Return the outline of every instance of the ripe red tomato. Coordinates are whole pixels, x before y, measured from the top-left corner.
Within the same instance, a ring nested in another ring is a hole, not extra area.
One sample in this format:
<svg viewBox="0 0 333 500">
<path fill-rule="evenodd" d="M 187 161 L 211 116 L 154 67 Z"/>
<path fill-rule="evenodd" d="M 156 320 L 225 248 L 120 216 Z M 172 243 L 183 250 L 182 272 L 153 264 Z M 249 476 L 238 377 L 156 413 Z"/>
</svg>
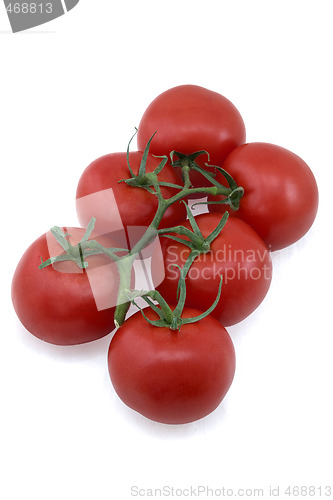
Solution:
<svg viewBox="0 0 333 500">
<path fill-rule="evenodd" d="M 157 132 L 151 143 L 150 152 L 156 155 L 168 155 L 174 150 L 187 155 L 204 149 L 210 154 L 210 164 L 220 166 L 228 154 L 235 148 L 245 142 L 245 127 L 242 117 L 234 105 L 222 95 L 202 87 L 194 85 L 182 85 L 167 90 L 154 99 L 143 114 L 138 129 L 137 139 L 138 149 L 143 151 L 147 142 L 154 132 Z M 209 185 L 202 175 L 192 172 L 190 176 L 194 187 Z M 198 164 L 203 167 L 207 159 L 206 155 L 197 158 Z"/>
<path fill-rule="evenodd" d="M 91 163 L 84 171 L 77 186 L 76 199 L 77 212 L 79 221 L 82 226 L 86 228 L 92 216 L 96 218 L 95 231 L 101 234 L 115 232 L 122 232 L 124 227 L 133 226 L 131 227 L 149 226 L 155 215 L 158 205 L 157 197 L 143 188 L 129 186 L 124 182 L 118 181 L 131 178 L 128 167 L 126 153 L 122 152 L 104 155 Z M 186 210 L 182 202 L 175 202 L 164 214 L 160 227 L 170 227 L 175 225 L 186 216 Z M 159 176 L 159 180 L 172 183 L 179 184 L 179 178 L 170 166 L 166 164 Z M 138 174 L 143 152 L 129 152 L 129 161 L 134 174 Z M 147 159 L 146 172 L 151 172 L 157 167 L 161 160 L 149 154 Z M 168 187 L 161 187 L 162 195 L 168 198 L 177 193 L 176 189 Z"/>
<path fill-rule="evenodd" d="M 129 318 L 117 331 L 111 341 L 108 356 L 108 364 L 111 381 L 117 393 L 125 404 L 151 420 L 168 424 L 184 424 L 204 417 L 213 411 L 221 402 L 228 390 L 234 377 L 235 365 L 235 354 L 233 344 L 226 330 L 217 320 L 210 316 L 193 324 L 184 324 L 178 332 L 167 327 L 157 327 L 149 324 L 139 311 Z M 197 316 L 201 311 L 184 308 L 183 317 Z M 145 309 L 146 315 L 151 319 L 157 319 L 157 314 L 150 309 Z"/>
<path fill-rule="evenodd" d="M 87 257 L 88 269 L 82 270 L 72 261 L 57 262 L 40 270 L 41 258 L 44 262 L 52 256 L 60 255 L 64 253 L 61 247 L 50 232 L 41 236 L 33 242 L 23 255 L 14 274 L 12 284 L 12 301 L 19 320 L 28 331 L 37 337 L 52 344 L 67 345 L 84 343 L 101 338 L 111 332 L 114 328 L 114 316 L 119 280 L 116 264 L 105 256 L 101 255 Z M 84 233 L 83 228 L 62 228 L 70 234 L 69 241 L 74 245 L 80 241 Z M 95 238 L 105 246 L 112 247 L 112 241 L 107 236 Z"/>
<path fill-rule="evenodd" d="M 301 158 L 290 151 L 279 146 L 267 143 L 256 142 L 243 145 L 233 151 L 225 160 L 223 167 L 246 192 L 240 202 L 240 209 L 233 214 L 250 224 L 263 239 L 271 251 L 283 248 L 299 240 L 309 229 L 313 223 L 316 216 L 318 205 L 318 190 L 315 178 L 309 167 Z M 208 205 L 210 212 L 225 212 L 225 205 Z M 224 177 L 218 173 L 217 180 L 222 183 Z M 218 198 L 208 197 L 210 201 Z"/>
<path fill-rule="evenodd" d="M 236 324 L 245 318 L 257 308 L 267 294 L 271 282 L 272 272 L 272 262 L 266 245 L 253 229 L 243 221 L 235 217 L 231 217 L 215 240 L 211 243 L 209 252 L 198 256 L 193 263 L 186 277 L 186 306 L 206 310 L 212 305 L 217 296 L 221 274 L 223 281 L 220 299 L 217 305 L 211 314 L 225 326 Z M 153 255 L 152 264 L 152 278 L 156 288 L 168 302 L 175 302 L 179 275 L 179 269 L 173 265 L 183 267 L 190 252 L 189 248 L 182 243 L 161 237 L 161 245 L 163 254 L 165 273 L 165 277 L 160 285 L 160 266 L 163 265 L 157 255 Z M 206 214 L 196 216 L 197 224 L 205 238 L 214 230 L 221 218 L 220 214 Z M 183 225 L 190 229 L 190 225 L 187 220 Z"/>
</svg>

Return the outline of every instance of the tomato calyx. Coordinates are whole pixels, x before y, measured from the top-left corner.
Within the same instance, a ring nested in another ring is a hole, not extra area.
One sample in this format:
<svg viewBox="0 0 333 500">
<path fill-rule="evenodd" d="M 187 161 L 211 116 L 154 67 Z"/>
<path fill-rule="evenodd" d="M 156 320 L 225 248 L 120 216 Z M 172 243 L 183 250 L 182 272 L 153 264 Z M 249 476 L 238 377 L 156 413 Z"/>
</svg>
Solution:
<svg viewBox="0 0 333 500">
<path fill-rule="evenodd" d="M 229 216 L 228 212 L 224 213 L 215 229 L 205 238 L 204 238 L 192 213 L 190 208 L 187 205 L 188 218 L 193 231 L 183 226 L 180 226 L 172 228 L 168 228 L 159 230 L 160 235 L 181 243 L 190 248 L 190 252 L 182 269 L 180 269 L 180 277 L 177 288 L 177 296 L 180 295 L 182 282 L 185 278 L 195 259 L 201 254 L 205 254 L 209 252 L 211 243 L 218 237 L 228 220 Z M 181 238 L 172 234 L 167 234 L 170 232 L 176 233 L 181 236 L 185 236 L 185 238 Z M 179 266 L 175 265 L 174 266 L 179 268 Z"/>
<path fill-rule="evenodd" d="M 210 194 L 214 196 L 219 195 L 225 196 L 223 202 L 230 205 L 233 210 L 239 209 L 239 200 L 243 196 L 244 192 L 243 188 L 239 187 L 232 177 L 220 167 L 206 163 L 205 166 L 214 169 L 215 171 L 209 172 L 199 166 L 196 162 L 196 158 L 202 155 L 207 155 L 208 163 L 210 158 L 209 153 L 205 150 L 201 150 L 188 155 L 175 151 L 171 151 L 170 156 L 171 167 L 181 168 L 183 185 L 160 181 L 158 177 L 162 170 L 168 162 L 168 155 L 154 156 L 161 159 L 159 165 L 151 172 L 146 172 L 146 167 L 150 146 L 156 132 L 151 137 L 145 147 L 137 176 L 133 171 L 130 164 L 129 157 L 129 150 L 131 142 L 137 133 L 137 128 L 135 133 L 130 140 L 127 147 L 127 163 L 130 175 L 130 178 L 119 180 L 129 185 L 135 187 L 143 188 L 147 190 L 158 197 L 160 205 L 164 205 L 161 209 L 165 210 L 173 203 L 189 196 L 200 194 L 204 196 Z M 211 186 L 196 188 L 192 187 L 190 176 L 191 169 L 198 172 L 208 180 Z M 165 200 L 160 189 L 162 186 L 178 189 L 178 193 L 168 200 Z M 224 173 L 229 187 L 224 186 L 215 179 L 216 173 L 216 169 Z M 174 160 L 175 155 L 178 159 Z"/>
<path fill-rule="evenodd" d="M 210 245 L 221 232 L 227 221 L 229 216 L 228 212 L 224 213 L 215 229 L 205 238 L 202 233 L 192 212 L 190 207 L 186 204 L 186 209 L 190 226 L 191 224 L 192 231 L 184 226 L 181 225 L 170 228 L 163 228 L 158 230 L 159 235 L 179 242 L 189 247 L 196 255 L 210 252 Z M 185 238 L 178 237 L 183 235 Z M 175 236 L 176 233 L 179 236 Z"/>
<path fill-rule="evenodd" d="M 134 174 L 133 170 L 130 165 L 129 156 L 130 145 L 138 130 L 137 130 L 130 140 L 127 147 L 127 164 L 131 178 L 121 180 L 118 182 L 124 182 L 130 186 L 144 188 L 153 194 L 157 195 L 160 190 L 160 186 L 172 187 L 182 190 L 183 186 L 161 181 L 158 180 L 158 175 L 162 170 L 168 161 L 168 156 L 156 156 L 156 158 L 160 158 L 161 161 L 157 167 L 151 172 L 146 173 L 147 160 L 151 142 L 156 132 L 151 136 L 144 150 L 139 169 L 138 174 Z"/>
<path fill-rule="evenodd" d="M 72 245 L 68 239 L 70 235 L 66 233 L 58 226 L 54 226 L 50 231 L 64 251 L 64 253 L 50 258 L 45 261 L 43 261 L 41 257 L 41 263 L 38 269 L 42 269 L 57 262 L 72 261 L 76 263 L 80 269 L 85 269 L 89 266 L 85 259 L 89 256 L 101 254 L 105 254 L 115 262 L 123 258 L 117 255 L 118 252 L 123 252 L 127 251 L 126 249 L 113 247 L 107 248 L 94 240 L 89 240 L 93 231 L 95 225 L 96 219 L 92 218 L 90 221 L 84 234 L 80 241 L 77 245 Z"/>
<path fill-rule="evenodd" d="M 220 185 L 214 178 L 216 175 L 217 171 L 222 174 L 222 175 L 226 180 L 230 189 L 230 193 L 223 199 L 218 201 L 206 201 L 205 204 L 226 204 L 230 206 L 234 211 L 238 210 L 240 205 L 240 201 L 244 194 L 244 188 L 238 185 L 230 174 L 225 170 L 221 167 L 214 165 L 210 165 L 206 164 L 206 167 L 210 167 L 215 169 L 214 177 L 210 178 L 208 172 L 203 171 L 203 175 L 208 179 L 210 179 L 212 183 L 216 185 Z M 208 177 L 206 174 L 208 173 Z"/>
<path fill-rule="evenodd" d="M 225 200 L 221 200 L 224 204 L 228 204 L 233 210 L 239 210 L 240 201 L 244 194 L 244 188 L 238 185 L 230 174 L 225 170 L 221 167 L 217 166 L 213 166 L 214 170 L 221 173 L 226 180 L 228 184 L 231 191 Z"/>
<path fill-rule="evenodd" d="M 182 325 L 193 323 L 200 321 L 207 317 L 214 309 L 218 303 L 221 295 L 223 276 L 220 277 L 220 282 L 216 298 L 212 305 L 205 311 L 198 315 L 191 317 L 182 318 L 182 313 L 185 305 L 186 293 L 186 288 L 185 279 L 186 273 L 184 268 L 182 269 L 179 268 L 180 272 L 179 285 L 178 283 L 179 295 L 177 304 L 173 310 L 170 306 L 158 291 L 154 290 L 148 291 L 135 291 L 127 290 L 126 292 L 128 300 L 139 309 L 147 322 L 153 326 L 158 327 L 167 327 L 175 331 L 180 330 Z M 150 320 L 145 313 L 143 308 L 138 305 L 136 301 L 137 297 L 142 297 L 150 308 L 154 310 L 160 318 L 157 320 Z"/>
<path fill-rule="evenodd" d="M 192 170 L 199 173 L 215 187 L 217 188 L 219 193 L 225 196 L 224 200 L 217 202 L 229 205 L 234 210 L 238 210 L 240 202 L 240 200 L 244 194 L 244 189 L 237 184 L 230 174 L 220 167 L 215 165 L 210 165 L 209 162 L 210 157 L 208 152 L 204 150 L 201 150 L 188 155 L 175 151 L 170 152 L 171 166 L 181 168 L 182 172 L 182 177 L 185 188 L 191 188 L 192 186 L 190 179 L 190 171 Z M 195 160 L 202 155 L 207 155 L 208 161 L 205 165 L 206 168 L 214 169 L 214 171 L 210 172 L 204 169 L 197 164 Z M 218 170 L 221 173 L 228 183 L 228 188 L 219 183 L 215 178 Z M 193 188 L 192 193 L 200 192 L 200 188 Z M 178 160 L 173 161 L 174 156 L 178 156 Z"/>
<path fill-rule="evenodd" d="M 184 186 L 188 188 L 193 187 L 190 178 L 190 171 L 193 170 L 198 171 L 202 174 L 202 170 L 196 162 L 196 158 L 202 155 L 207 155 L 209 163 L 210 158 L 209 154 L 206 150 L 201 150 L 188 155 L 175 151 L 170 152 L 171 166 L 181 168 L 182 177 L 184 184 Z M 178 156 L 178 159 L 174 161 L 174 156 Z"/>
<path fill-rule="evenodd" d="M 68 238 L 69 234 L 63 232 L 61 228 L 55 225 L 50 231 L 60 245 L 63 249 L 65 253 L 54 257 L 50 257 L 49 259 L 45 261 L 41 258 L 41 263 L 38 269 L 42 269 L 56 262 L 70 260 L 76 263 L 81 269 L 85 269 L 88 265 L 84 260 L 81 247 L 81 241 L 75 246 L 72 245 L 67 238 Z"/>
</svg>

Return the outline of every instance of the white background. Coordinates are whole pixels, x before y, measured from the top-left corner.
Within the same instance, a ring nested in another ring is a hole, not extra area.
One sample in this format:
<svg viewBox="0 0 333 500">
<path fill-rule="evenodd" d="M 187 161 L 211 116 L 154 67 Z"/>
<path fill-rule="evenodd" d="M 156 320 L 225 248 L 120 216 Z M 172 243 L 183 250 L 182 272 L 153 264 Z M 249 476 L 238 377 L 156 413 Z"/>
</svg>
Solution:
<svg viewBox="0 0 333 500">
<path fill-rule="evenodd" d="M 264 488 L 268 499 L 270 487 L 280 487 L 280 498 L 288 485 L 323 486 L 332 483 L 332 346 L 332 208 L 331 204 L 333 113 L 332 87 L 333 8 L 332 1 L 247 1 L 138 1 L 82 0 L 69 14 L 33 30 L 12 35 L 4 7 L 0 4 L 0 40 L 1 62 L 0 99 L 1 231 L 1 308 L 0 363 L 1 403 L 0 452 L 5 461 L 1 469 L 0 493 L 3 499 L 131 499 L 131 487 L 148 488 L 175 487 L 174 494 L 186 496 L 188 487 L 206 486 L 214 489 L 231 488 Z M 128 409 L 117 397 L 108 378 L 106 355 L 111 336 L 88 345 L 65 348 L 45 344 L 23 330 L 11 306 L 10 285 L 17 262 L 29 244 L 53 225 L 77 225 L 74 202 L 76 185 L 85 166 L 104 153 L 124 150 L 148 103 L 161 92 L 183 82 L 201 85 L 226 95 L 239 109 L 247 126 L 247 141 L 268 141 L 291 149 L 308 163 L 317 178 L 320 192 L 320 209 L 314 226 L 299 243 L 273 254 L 274 278 L 268 296 L 256 312 L 241 323 L 229 329 L 238 355 L 235 381 L 221 406 L 206 419 L 184 426 L 168 426 L 154 423 Z"/>
</svg>

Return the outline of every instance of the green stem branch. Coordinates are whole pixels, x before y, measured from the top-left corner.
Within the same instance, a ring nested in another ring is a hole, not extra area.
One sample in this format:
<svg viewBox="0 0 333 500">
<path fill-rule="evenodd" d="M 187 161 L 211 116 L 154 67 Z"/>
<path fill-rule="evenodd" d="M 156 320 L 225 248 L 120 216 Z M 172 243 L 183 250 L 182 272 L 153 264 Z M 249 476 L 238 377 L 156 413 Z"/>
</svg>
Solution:
<svg viewBox="0 0 333 500">
<path fill-rule="evenodd" d="M 147 246 L 153 242 L 158 235 L 158 229 L 163 216 L 168 208 L 174 203 L 183 199 L 189 196 L 193 193 L 214 194 L 212 195 L 221 194 L 227 196 L 232 192 L 232 190 L 223 186 L 219 187 L 192 188 L 184 186 L 184 187 L 179 193 L 168 199 L 164 199 L 159 190 L 158 192 L 158 208 L 154 218 L 144 235 L 142 237 L 128 254 L 128 257 L 134 259 L 127 261 L 128 264 L 133 263 L 137 255 Z M 120 276 L 120 284 L 118 296 L 118 302 L 116 308 L 114 320 L 117 327 L 121 325 L 125 320 L 126 314 L 130 306 L 130 303 L 125 301 L 125 296 L 123 291 L 130 289 L 130 284 L 131 274 L 122 263 L 121 265 L 122 259 L 118 263 L 118 268 Z M 191 238 L 195 237 L 194 233 L 191 233 Z"/>
</svg>

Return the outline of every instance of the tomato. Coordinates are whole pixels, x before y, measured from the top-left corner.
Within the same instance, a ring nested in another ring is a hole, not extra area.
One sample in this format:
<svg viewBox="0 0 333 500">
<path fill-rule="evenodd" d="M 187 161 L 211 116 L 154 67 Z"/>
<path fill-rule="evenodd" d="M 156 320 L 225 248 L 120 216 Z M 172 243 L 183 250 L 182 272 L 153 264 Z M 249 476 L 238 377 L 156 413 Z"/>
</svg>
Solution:
<svg viewBox="0 0 333 500">
<path fill-rule="evenodd" d="M 79 222 L 83 227 L 87 227 L 89 221 L 92 217 L 96 218 L 95 230 L 99 233 L 121 233 L 124 227 L 136 227 L 149 226 L 155 215 L 158 205 L 157 197 L 143 188 L 130 186 L 119 180 L 131 178 L 128 167 L 126 153 L 122 152 L 105 155 L 95 160 L 85 169 L 78 183 L 76 195 L 76 205 Z M 163 217 L 160 227 L 170 227 L 175 225 L 186 216 L 186 210 L 183 203 L 179 201 L 168 208 Z M 171 167 L 167 164 L 159 175 L 159 181 L 179 184 L 179 179 Z M 129 161 L 134 174 L 138 174 L 143 152 L 129 152 Z M 152 172 L 159 164 L 161 160 L 149 154 L 147 159 L 146 172 Z M 177 193 L 176 189 L 168 187 L 161 187 L 162 195 L 168 198 Z"/>
<path fill-rule="evenodd" d="M 245 142 L 245 127 L 242 117 L 234 105 L 222 95 L 202 87 L 194 85 L 182 85 L 167 90 L 154 99 L 144 113 L 139 124 L 137 138 L 138 149 L 143 151 L 147 142 L 154 132 L 157 132 L 151 143 L 150 152 L 156 155 L 168 155 L 174 150 L 187 155 L 204 149 L 210 154 L 210 164 L 220 166 L 228 154 L 235 148 Z M 198 187 L 210 184 L 203 176 L 193 171 L 190 176 L 193 186 Z M 196 158 L 198 163 L 202 168 L 207 160 L 207 155 Z"/>
<path fill-rule="evenodd" d="M 39 237 L 32 243 L 23 255 L 14 274 L 12 284 L 12 301 L 19 320 L 28 331 L 40 339 L 53 344 L 64 345 L 79 344 L 98 339 L 110 333 L 114 328 L 114 314 L 119 283 L 118 273 L 115 263 L 105 256 L 101 255 L 87 257 L 88 268 L 83 270 L 71 261 L 57 262 L 40 270 L 41 258 L 45 261 L 52 257 L 64 253 L 61 247 L 50 232 Z M 80 241 L 84 233 L 83 228 L 63 228 L 69 235 L 69 241 L 74 245 Z M 96 238 L 102 245 L 112 247 L 112 242 L 108 236 Z"/>
<path fill-rule="evenodd" d="M 299 240 L 309 229 L 313 223 L 316 216 L 318 205 L 318 190 L 315 178 L 309 167 L 300 157 L 288 150 L 279 146 L 267 143 L 256 142 L 243 145 L 233 151 L 225 160 L 223 167 L 246 192 L 240 202 L 240 209 L 234 214 L 250 224 L 263 239 L 271 251 L 283 248 Z M 209 212 L 225 212 L 225 205 L 209 205 Z M 224 178 L 219 173 L 216 178 L 222 183 Z M 209 201 L 217 199 L 209 196 Z"/>
<path fill-rule="evenodd" d="M 164 327 L 153 326 L 147 322 L 139 311 L 129 318 L 115 334 L 111 341 L 108 354 L 108 365 L 111 380 L 115 390 L 125 404 L 151 420 L 168 424 L 182 424 L 194 421 L 204 417 L 213 411 L 221 402 L 228 390 L 234 377 L 235 365 L 235 354 L 233 344 L 227 331 L 217 320 L 210 316 L 196 323 L 182 325 L 179 331 Z M 202 313 L 201 311 L 185 308 L 182 317 L 192 317 Z M 145 309 L 146 315 L 151 319 L 157 319 L 156 313 L 150 309 Z"/>
<path fill-rule="evenodd" d="M 223 278 L 221 295 L 218 303 L 211 315 L 218 319 L 224 326 L 229 326 L 237 323 L 244 319 L 256 309 L 267 294 L 272 279 L 272 264 L 269 252 L 265 244 L 253 229 L 243 221 L 235 217 L 230 217 L 221 232 L 212 242 L 208 253 L 200 254 L 194 261 L 186 277 L 186 306 L 207 310 L 213 303 L 217 296 L 221 274 Z M 161 262 L 157 255 L 153 255 L 152 264 L 152 278 L 156 288 L 168 302 L 174 302 L 176 298 L 179 270 L 175 265 L 183 267 L 190 252 L 189 248 L 183 243 L 161 237 L 161 245 L 163 254 L 165 273 L 164 279 L 161 283 Z M 209 214 L 205 213 L 196 217 L 196 221 L 205 239 L 214 229 L 222 217 L 218 214 Z M 190 225 L 187 220 L 183 225 L 190 229 Z"/>
</svg>

